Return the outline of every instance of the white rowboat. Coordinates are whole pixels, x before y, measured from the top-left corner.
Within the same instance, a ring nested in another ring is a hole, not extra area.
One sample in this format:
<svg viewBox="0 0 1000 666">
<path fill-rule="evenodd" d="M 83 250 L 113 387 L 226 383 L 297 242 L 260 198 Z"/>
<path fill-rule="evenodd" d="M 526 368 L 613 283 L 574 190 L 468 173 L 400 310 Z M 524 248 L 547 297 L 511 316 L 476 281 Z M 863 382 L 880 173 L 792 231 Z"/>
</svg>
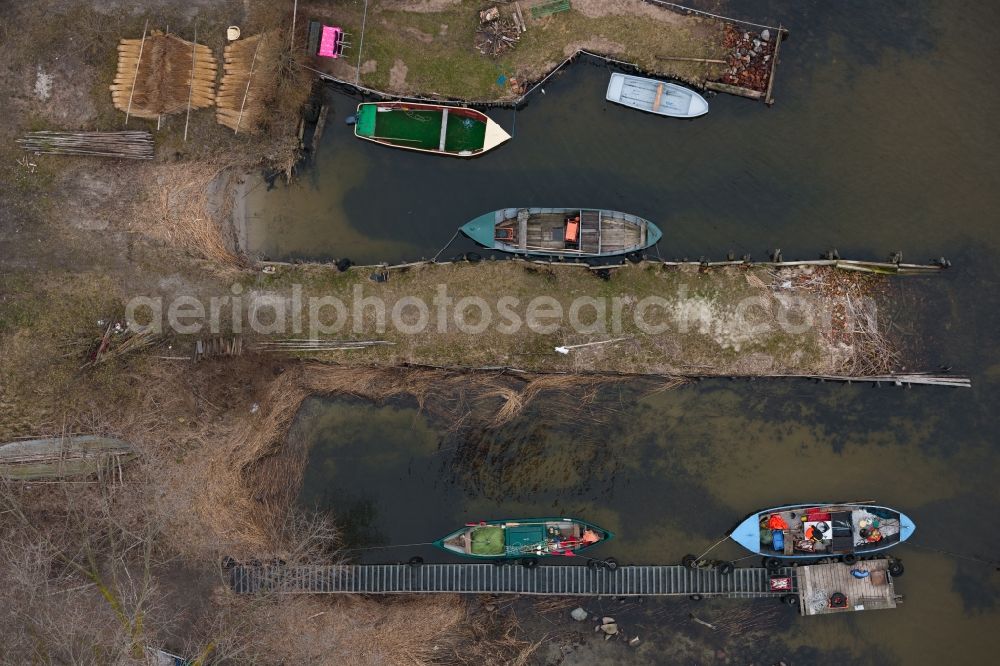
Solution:
<svg viewBox="0 0 1000 666">
<path fill-rule="evenodd" d="M 614 73 L 611 77 L 605 98 L 609 101 L 640 110 L 665 116 L 684 118 L 692 118 L 706 114 L 708 110 L 708 102 L 695 92 L 674 84 L 646 78 Z"/>
</svg>

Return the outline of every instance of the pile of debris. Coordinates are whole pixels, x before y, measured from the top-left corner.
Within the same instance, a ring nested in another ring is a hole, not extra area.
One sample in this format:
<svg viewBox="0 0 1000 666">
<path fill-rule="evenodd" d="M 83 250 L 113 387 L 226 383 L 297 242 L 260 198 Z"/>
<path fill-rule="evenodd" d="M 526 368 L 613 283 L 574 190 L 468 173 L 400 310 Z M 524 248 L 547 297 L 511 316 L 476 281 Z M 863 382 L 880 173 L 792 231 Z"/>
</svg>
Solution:
<svg viewBox="0 0 1000 666">
<path fill-rule="evenodd" d="M 772 60 L 780 34 L 776 31 L 765 29 L 759 33 L 743 31 L 732 25 L 726 25 L 723 44 L 729 51 L 726 61 L 729 67 L 721 78 L 721 82 L 761 92 L 766 92 L 772 65 Z"/>
<path fill-rule="evenodd" d="M 507 16 L 501 16 L 499 8 L 495 6 L 480 11 L 480 26 L 475 35 L 474 45 L 477 50 L 484 55 L 495 58 L 512 49 L 519 42 L 521 33 L 526 31 L 526 25 L 518 7 L 515 2 L 515 9 Z"/>
</svg>

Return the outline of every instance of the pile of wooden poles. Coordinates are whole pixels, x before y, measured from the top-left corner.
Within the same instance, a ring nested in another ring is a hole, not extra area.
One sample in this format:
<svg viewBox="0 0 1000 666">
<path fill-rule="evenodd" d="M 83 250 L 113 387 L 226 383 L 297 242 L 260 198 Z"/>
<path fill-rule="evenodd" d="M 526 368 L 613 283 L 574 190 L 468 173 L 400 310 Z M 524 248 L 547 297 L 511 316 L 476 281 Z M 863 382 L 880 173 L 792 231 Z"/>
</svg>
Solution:
<svg viewBox="0 0 1000 666">
<path fill-rule="evenodd" d="M 283 340 L 264 341 L 257 343 L 254 347 L 255 351 L 270 352 L 319 352 L 345 350 L 362 349 L 378 346 L 395 344 L 389 341 L 377 340 L 356 341 L 348 340 L 304 339 L 287 339 Z"/>
<path fill-rule="evenodd" d="M 144 131 L 97 132 L 72 132 L 41 131 L 28 133 L 16 142 L 26 150 L 38 154 L 84 155 L 136 159 L 152 159 L 154 155 L 154 145 L 151 133 Z"/>
</svg>

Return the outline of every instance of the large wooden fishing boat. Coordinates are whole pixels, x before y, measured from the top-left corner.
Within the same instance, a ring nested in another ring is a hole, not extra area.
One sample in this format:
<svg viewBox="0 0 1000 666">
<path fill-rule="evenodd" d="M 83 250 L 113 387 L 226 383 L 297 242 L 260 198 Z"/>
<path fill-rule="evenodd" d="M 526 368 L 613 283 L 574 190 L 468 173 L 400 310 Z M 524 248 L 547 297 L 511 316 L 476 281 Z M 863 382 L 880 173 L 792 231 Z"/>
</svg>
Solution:
<svg viewBox="0 0 1000 666">
<path fill-rule="evenodd" d="M 503 559 L 536 558 L 558 556 L 571 556 L 596 544 L 614 538 L 611 532 L 585 521 L 571 518 L 534 518 L 529 519 L 484 521 L 469 524 L 435 542 L 434 545 L 448 552 L 470 557 L 495 560 Z"/>
<path fill-rule="evenodd" d="M 461 227 L 461 232 L 482 246 L 500 251 L 528 255 L 571 257 L 595 257 L 627 254 L 643 250 L 655 244 L 663 235 L 653 223 L 631 214 L 595 209 L 567 208 L 507 208 L 483 214 Z"/>
<path fill-rule="evenodd" d="M 909 516 L 889 508 L 867 504 L 843 503 L 839 504 L 801 504 L 776 507 L 752 514 L 730 533 L 730 537 L 745 548 L 769 558 L 812 558 L 839 557 L 848 561 L 887 549 L 908 539 L 916 528 Z"/>
<path fill-rule="evenodd" d="M 474 157 L 494 148 L 511 138 L 507 132 L 485 114 L 470 108 L 443 105 L 396 102 L 360 103 L 355 120 L 355 135 L 360 138 L 393 147 L 429 153 L 461 157 Z"/>
<path fill-rule="evenodd" d="M 614 72 L 611 77 L 606 95 L 607 100 L 629 107 L 659 115 L 682 118 L 692 118 L 706 114 L 709 108 L 706 100 L 695 92 L 678 85 L 647 78 L 632 76 Z"/>
</svg>

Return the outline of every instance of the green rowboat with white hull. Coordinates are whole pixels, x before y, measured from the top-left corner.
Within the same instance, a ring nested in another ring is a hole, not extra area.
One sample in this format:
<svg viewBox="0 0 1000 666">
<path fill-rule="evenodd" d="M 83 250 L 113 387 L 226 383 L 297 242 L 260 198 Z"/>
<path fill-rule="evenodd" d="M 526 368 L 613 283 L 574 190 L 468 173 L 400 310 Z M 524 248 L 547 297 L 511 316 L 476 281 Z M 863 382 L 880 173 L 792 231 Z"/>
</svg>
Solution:
<svg viewBox="0 0 1000 666">
<path fill-rule="evenodd" d="M 614 535 L 609 531 L 587 522 L 571 518 L 534 518 L 524 519 L 483 521 L 469 524 L 435 542 L 435 546 L 449 552 L 469 557 L 492 560 L 570 556 L 594 545 L 611 539 Z"/>
<path fill-rule="evenodd" d="M 421 152 L 467 158 L 480 155 L 498 146 L 511 138 L 500 126 L 483 113 L 470 108 L 444 105 L 397 102 L 380 102 L 376 103 L 363 103 L 358 106 L 355 125 L 355 135 L 359 138 L 388 146 Z"/>
<path fill-rule="evenodd" d="M 515 254 L 583 258 L 622 255 L 644 250 L 656 244 L 662 236 L 660 229 L 651 222 L 632 214 L 596 209 L 566 208 L 508 208 L 491 212 L 478 217 L 461 227 L 462 233 L 483 247 Z"/>
</svg>

